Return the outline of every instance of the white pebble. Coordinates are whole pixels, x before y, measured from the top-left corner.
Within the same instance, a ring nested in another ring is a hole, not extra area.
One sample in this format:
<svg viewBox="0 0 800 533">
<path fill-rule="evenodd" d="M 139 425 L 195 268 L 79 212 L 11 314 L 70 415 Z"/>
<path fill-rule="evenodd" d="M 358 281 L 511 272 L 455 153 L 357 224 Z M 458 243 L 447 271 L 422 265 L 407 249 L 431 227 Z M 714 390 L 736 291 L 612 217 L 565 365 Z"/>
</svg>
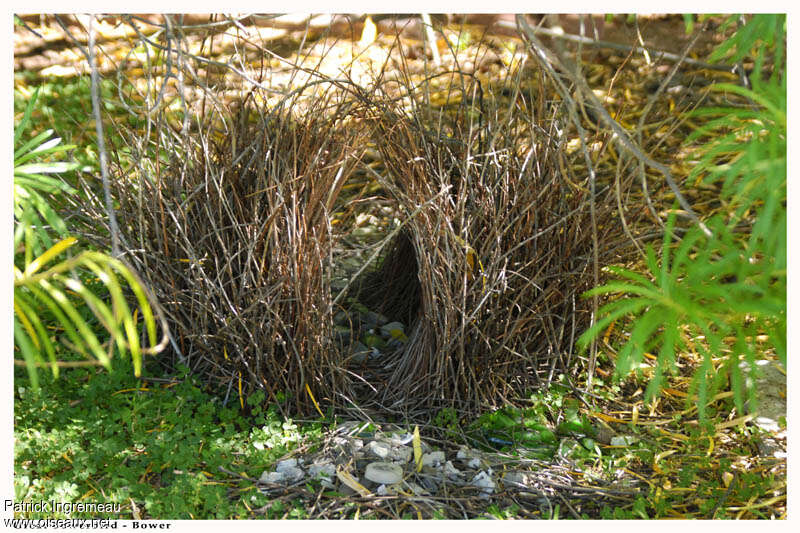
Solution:
<svg viewBox="0 0 800 533">
<path fill-rule="evenodd" d="M 285 476 L 282 472 L 270 472 L 264 471 L 258 480 L 262 483 L 279 483 L 283 481 Z"/>
<path fill-rule="evenodd" d="M 388 457 L 391 452 L 391 447 L 388 443 L 377 441 L 371 441 L 367 446 L 368 451 L 379 458 L 384 459 Z"/>
<path fill-rule="evenodd" d="M 491 478 L 485 471 L 481 471 L 472 479 L 471 483 L 475 486 L 481 489 L 482 493 L 481 496 L 486 497 L 494 491 L 495 486 L 495 482 Z"/>
<path fill-rule="evenodd" d="M 425 466 L 437 466 L 442 463 L 445 459 L 445 454 L 442 450 L 429 453 L 423 454 L 422 459 L 422 464 Z"/>
<path fill-rule="evenodd" d="M 393 484 L 401 481 L 403 471 L 401 467 L 392 463 L 380 462 L 374 462 L 367 465 L 365 472 L 365 478 L 375 483 L 384 484 Z"/>
</svg>

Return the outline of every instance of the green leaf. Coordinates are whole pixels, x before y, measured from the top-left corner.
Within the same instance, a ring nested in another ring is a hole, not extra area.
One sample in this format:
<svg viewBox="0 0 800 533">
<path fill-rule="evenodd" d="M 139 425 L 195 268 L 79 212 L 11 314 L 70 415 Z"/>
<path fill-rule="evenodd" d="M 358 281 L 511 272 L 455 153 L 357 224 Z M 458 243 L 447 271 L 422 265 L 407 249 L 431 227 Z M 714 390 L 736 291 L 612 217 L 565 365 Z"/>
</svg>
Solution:
<svg viewBox="0 0 800 533">
<path fill-rule="evenodd" d="M 38 97 L 40 88 L 37 87 L 34 91 L 24 113 L 24 115 L 19 124 L 15 127 L 14 140 L 14 146 L 16 146 L 25 130 L 26 130 L 30 122 L 30 117 Z"/>
<path fill-rule="evenodd" d="M 16 316 L 25 324 L 26 320 L 34 328 L 35 334 L 26 326 L 26 329 L 34 343 L 37 353 L 41 354 L 41 347 L 43 347 L 51 363 L 51 367 L 54 377 L 58 379 L 59 373 L 59 368 L 57 364 L 55 352 L 48 333 L 45 328 L 27 295 L 21 293 L 15 294 L 14 303 Z M 40 355 L 36 359 L 41 359 Z"/>
<path fill-rule="evenodd" d="M 17 160 L 25 154 L 41 144 L 53 134 L 53 130 L 49 129 L 40 133 L 20 147 L 16 149 L 14 154 L 15 168 L 17 165 Z"/>
<path fill-rule="evenodd" d="M 34 274 L 42 267 L 48 263 L 57 256 L 76 243 L 77 239 L 73 237 L 68 237 L 58 242 L 46 251 L 40 256 L 33 260 L 25 269 L 24 276 L 30 276 Z"/>
<path fill-rule="evenodd" d="M 71 162 L 46 162 L 44 163 L 37 163 L 22 165 L 18 167 L 15 167 L 15 175 L 18 174 L 29 178 L 36 174 L 43 174 L 64 173 L 75 169 L 81 166 L 77 163 Z"/>
<path fill-rule="evenodd" d="M 35 391 L 39 389 L 38 373 L 36 367 L 37 356 L 38 352 L 33 345 L 25 330 L 14 316 L 14 321 L 15 343 L 19 348 L 22 353 L 25 362 L 32 387 Z"/>
</svg>

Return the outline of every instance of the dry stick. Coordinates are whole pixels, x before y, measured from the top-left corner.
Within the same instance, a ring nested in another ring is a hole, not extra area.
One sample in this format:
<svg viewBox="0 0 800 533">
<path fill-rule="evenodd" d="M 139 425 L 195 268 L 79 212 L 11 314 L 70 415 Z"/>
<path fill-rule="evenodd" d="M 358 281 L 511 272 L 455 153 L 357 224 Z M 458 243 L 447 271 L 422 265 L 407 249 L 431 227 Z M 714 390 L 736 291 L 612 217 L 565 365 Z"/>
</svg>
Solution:
<svg viewBox="0 0 800 533">
<path fill-rule="evenodd" d="M 661 173 L 672 190 L 681 206 L 708 237 L 713 235 L 706 225 L 701 221 L 681 193 L 668 168 L 664 165 L 654 160 L 634 144 L 626 130 L 613 119 L 588 85 L 585 79 L 575 69 L 569 68 L 567 61 L 543 46 L 541 42 L 537 39 L 532 28 L 522 16 L 518 15 L 517 20 L 522 31 L 529 40 L 536 54 L 552 69 L 551 64 L 555 65 L 573 82 L 580 92 L 591 104 L 593 109 L 599 117 L 616 135 L 618 142 L 640 161 Z"/>
<path fill-rule="evenodd" d="M 441 60 L 437 45 L 437 40 L 433 30 L 432 22 L 429 13 L 422 13 L 421 16 L 425 29 L 425 35 L 428 42 L 428 46 L 430 47 L 435 67 L 441 67 Z"/>
<path fill-rule="evenodd" d="M 229 70 L 248 82 L 253 86 L 261 89 L 270 94 L 284 94 L 283 91 L 273 89 L 258 82 L 244 72 L 228 64 L 206 58 L 193 54 L 185 52 L 181 52 L 182 55 L 204 64 L 211 66 L 217 66 Z M 156 49 L 160 50 L 169 54 L 172 50 L 148 38 L 131 25 L 137 33 L 142 41 Z M 190 72 L 194 81 L 202 85 L 202 80 L 198 79 Z"/>
<path fill-rule="evenodd" d="M 643 147 L 642 132 L 646 118 L 656 101 L 666 89 L 680 67 L 686 59 L 690 50 L 694 47 L 702 32 L 698 30 L 688 43 L 675 63 L 654 94 L 650 96 L 643 110 L 636 128 L 635 132 L 638 144 Z M 640 176 L 643 190 L 648 206 L 654 217 L 663 227 L 663 224 L 653 208 L 651 200 L 647 190 L 647 179 L 644 167 L 644 162 L 640 162 Z M 625 223 L 623 212 L 620 209 L 620 214 L 624 225 Z M 639 248 L 638 244 L 635 245 Z"/>
<path fill-rule="evenodd" d="M 120 258 L 119 237 L 119 230 L 111 196 L 110 185 L 108 174 L 107 155 L 104 140 L 102 121 L 99 102 L 99 75 L 95 61 L 94 53 L 95 41 L 95 34 L 93 26 L 94 17 L 90 17 L 88 28 L 89 39 L 88 46 L 88 59 L 91 71 L 91 88 L 93 112 L 95 120 L 98 147 L 106 210 L 109 218 L 112 246 L 112 257 Z"/>
<path fill-rule="evenodd" d="M 95 36 L 93 25 L 94 16 L 88 16 L 88 52 L 72 35 L 58 16 L 56 16 L 56 21 L 86 58 L 89 64 L 91 73 L 91 92 L 93 108 L 93 114 L 95 119 L 98 148 L 105 201 L 105 206 L 109 221 L 112 244 L 112 255 L 115 259 L 120 257 L 119 238 L 119 230 L 113 206 L 110 189 L 107 166 L 107 155 L 105 147 L 99 103 L 99 74 L 96 67 L 94 54 Z"/>
<path fill-rule="evenodd" d="M 529 39 L 533 48 L 534 55 L 542 66 L 547 70 L 566 103 L 570 118 L 576 127 L 580 138 L 582 151 L 589 175 L 590 195 L 590 218 L 592 223 L 593 253 L 593 274 L 595 286 L 599 285 L 599 273 L 598 269 L 599 259 L 599 245 L 596 232 L 595 190 L 595 174 L 587 148 L 585 140 L 586 136 L 577 114 L 575 101 L 571 98 L 568 91 L 553 68 L 552 63 L 559 64 L 558 58 L 554 61 L 546 56 L 553 54 L 548 52 L 533 34 L 530 27 L 521 15 L 517 15 L 517 19 L 526 35 Z M 587 390 L 591 390 L 596 360 L 596 342 L 593 338 L 591 346 L 587 382 Z M 592 305 L 591 324 L 595 324 L 598 306 L 598 300 L 596 294 L 592 298 Z M 576 73 L 574 77 L 583 77 Z"/>
<path fill-rule="evenodd" d="M 636 53 L 648 54 L 657 59 L 661 59 L 671 61 L 680 61 L 680 55 L 650 47 L 638 46 L 633 46 L 612 42 L 593 39 L 578 35 L 568 34 L 561 31 L 549 29 L 537 26 L 531 30 L 535 34 L 541 34 L 551 38 L 582 44 L 597 48 L 606 48 L 621 51 L 627 53 L 631 52 Z M 732 72 L 739 67 L 723 64 L 712 64 L 689 58 L 684 58 L 684 63 L 698 68 L 717 71 Z M 496 26 L 512 29 L 518 29 L 517 24 L 509 21 L 495 21 Z"/>
</svg>

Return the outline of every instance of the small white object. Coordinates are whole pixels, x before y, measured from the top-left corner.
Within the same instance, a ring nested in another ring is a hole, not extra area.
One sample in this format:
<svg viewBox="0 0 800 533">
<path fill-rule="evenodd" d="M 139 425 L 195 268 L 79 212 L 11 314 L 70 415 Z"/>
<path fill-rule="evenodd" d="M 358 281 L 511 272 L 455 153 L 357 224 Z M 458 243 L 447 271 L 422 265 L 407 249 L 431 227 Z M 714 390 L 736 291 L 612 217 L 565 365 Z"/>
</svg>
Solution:
<svg viewBox="0 0 800 533">
<path fill-rule="evenodd" d="M 615 436 L 611 438 L 610 445 L 613 446 L 629 446 L 637 442 L 637 437 L 630 435 L 622 435 L 620 436 Z"/>
<path fill-rule="evenodd" d="M 387 443 L 379 441 L 371 441 L 367 446 L 367 450 L 372 454 L 379 458 L 384 459 L 388 457 L 392 450 L 391 446 Z"/>
<path fill-rule="evenodd" d="M 406 445 L 411 442 L 413 438 L 413 434 L 409 433 L 402 434 L 396 434 L 391 436 L 391 441 L 393 445 Z"/>
<path fill-rule="evenodd" d="M 297 459 L 292 458 L 280 461 L 276 464 L 275 471 L 278 472 L 282 472 L 298 467 Z"/>
<path fill-rule="evenodd" d="M 382 484 L 378 486 L 376 490 L 376 494 L 383 496 L 395 494 L 394 490 L 393 490 L 385 485 L 386 484 Z"/>
<path fill-rule="evenodd" d="M 423 454 L 422 459 L 422 464 L 425 466 L 429 466 L 433 467 L 439 465 L 445 461 L 445 453 L 442 451 L 435 451 L 429 453 Z"/>
<path fill-rule="evenodd" d="M 258 482 L 265 483 L 279 483 L 283 481 L 285 477 L 282 472 L 270 472 L 264 471 L 260 477 Z"/>
<path fill-rule="evenodd" d="M 482 497 L 486 497 L 493 492 L 496 485 L 489 474 L 485 471 L 481 471 L 472 479 L 471 484 L 481 489 L 482 494 L 481 495 Z"/>
<path fill-rule="evenodd" d="M 445 474 L 451 477 L 456 477 L 461 475 L 461 471 L 456 468 L 451 461 L 448 460 L 444 465 L 443 469 Z"/>
<path fill-rule="evenodd" d="M 392 484 L 397 483 L 402 480 L 402 475 L 403 471 L 401 467 L 392 463 L 382 462 L 374 462 L 367 465 L 365 473 L 365 478 L 375 483 L 384 484 Z"/>
</svg>

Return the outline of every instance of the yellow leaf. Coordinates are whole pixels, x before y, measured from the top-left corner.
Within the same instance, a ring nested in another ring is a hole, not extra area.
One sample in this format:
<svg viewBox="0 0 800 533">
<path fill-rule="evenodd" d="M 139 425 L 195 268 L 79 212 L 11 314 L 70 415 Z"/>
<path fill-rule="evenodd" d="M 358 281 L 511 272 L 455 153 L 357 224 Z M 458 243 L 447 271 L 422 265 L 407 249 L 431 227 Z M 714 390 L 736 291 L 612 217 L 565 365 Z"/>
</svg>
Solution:
<svg viewBox="0 0 800 533">
<path fill-rule="evenodd" d="M 372 20 L 370 16 L 367 16 L 364 25 L 362 32 L 361 38 L 359 42 L 359 46 L 363 48 L 368 46 L 374 42 L 377 36 L 377 28 L 375 24 Z"/>
<path fill-rule="evenodd" d="M 349 472 L 341 469 L 337 471 L 337 478 L 344 484 L 353 490 L 357 492 L 360 496 L 365 497 L 371 496 L 371 492 L 358 482 Z"/>
<path fill-rule="evenodd" d="M 16 300 L 14 302 L 14 309 L 15 313 L 20 320 L 20 321 L 38 350 L 42 349 L 39 342 L 38 336 L 35 331 L 33 324 L 29 320 L 27 316 L 24 312 L 19 306 Z"/>
<path fill-rule="evenodd" d="M 241 408 L 243 409 L 244 405 L 242 393 L 242 381 L 241 372 L 238 372 L 238 388 L 240 403 Z"/>
<path fill-rule="evenodd" d="M 722 480 L 726 488 L 729 486 L 732 481 L 734 476 L 731 472 L 724 472 L 722 475 Z"/>
<path fill-rule="evenodd" d="M 313 395 L 307 382 L 305 385 L 307 392 L 320 416 L 324 418 L 324 415 L 321 410 L 319 405 Z"/>
<path fill-rule="evenodd" d="M 37 271 L 44 265 L 68 248 L 76 243 L 77 239 L 73 237 L 68 237 L 55 244 L 41 255 L 30 263 L 25 270 L 25 276 L 29 276 L 33 274 Z"/>
<path fill-rule="evenodd" d="M 475 268 L 475 253 L 473 249 L 469 246 L 466 253 L 466 259 L 469 267 L 470 279 L 473 275 L 472 273 Z"/>
<path fill-rule="evenodd" d="M 415 426 L 413 437 L 413 449 L 416 468 L 417 472 L 420 472 L 422 467 L 422 454 L 420 436 L 418 426 Z"/>
</svg>

